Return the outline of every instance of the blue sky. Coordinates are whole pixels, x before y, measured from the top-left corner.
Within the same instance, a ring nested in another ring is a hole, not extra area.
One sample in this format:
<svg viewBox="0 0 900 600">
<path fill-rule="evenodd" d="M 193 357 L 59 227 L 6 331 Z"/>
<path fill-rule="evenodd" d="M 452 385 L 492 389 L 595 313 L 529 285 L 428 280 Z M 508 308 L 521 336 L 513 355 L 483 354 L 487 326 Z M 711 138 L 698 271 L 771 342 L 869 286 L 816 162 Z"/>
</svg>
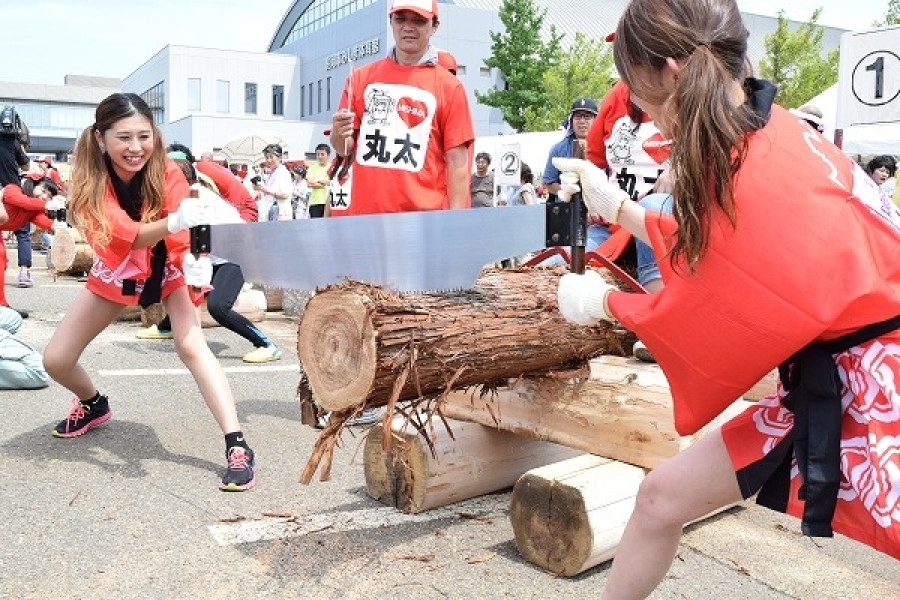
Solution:
<svg viewBox="0 0 900 600">
<path fill-rule="evenodd" d="M 276 28 L 293 0 L 267 0 L 260 2 L 245 0 L 85 0 L 1 0 L 6 25 L 3 35 L 4 58 L 0 63 L 0 81 L 53 84 L 61 85 L 65 74 L 97 75 L 124 78 L 167 44 L 175 44 L 265 52 Z M 883 16 L 889 0 L 738 0 L 739 7 L 746 12 L 773 15 L 783 7 L 788 17 L 797 20 L 806 20 L 818 6 L 824 8 L 819 23 L 851 29 L 864 29 Z"/>
</svg>

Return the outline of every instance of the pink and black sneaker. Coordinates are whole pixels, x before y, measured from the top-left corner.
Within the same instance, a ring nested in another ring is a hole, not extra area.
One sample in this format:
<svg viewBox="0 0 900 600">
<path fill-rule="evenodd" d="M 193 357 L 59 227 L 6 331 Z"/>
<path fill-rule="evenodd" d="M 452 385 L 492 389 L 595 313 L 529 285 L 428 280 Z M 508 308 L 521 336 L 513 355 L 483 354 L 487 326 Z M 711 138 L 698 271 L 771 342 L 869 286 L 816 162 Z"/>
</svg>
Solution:
<svg viewBox="0 0 900 600">
<path fill-rule="evenodd" d="M 111 418 L 112 414 L 109 408 L 107 396 L 99 395 L 96 401 L 90 402 L 82 402 L 77 398 L 73 398 L 73 405 L 66 418 L 59 423 L 52 432 L 53 437 L 68 438 L 79 436 L 85 433 L 91 428 L 106 422 Z"/>
<path fill-rule="evenodd" d="M 255 485 L 256 481 L 255 477 L 256 471 L 255 461 L 253 451 L 242 446 L 233 446 L 228 450 L 227 457 L 227 470 L 221 481 L 219 488 L 223 491 L 244 491 L 250 489 Z"/>
</svg>

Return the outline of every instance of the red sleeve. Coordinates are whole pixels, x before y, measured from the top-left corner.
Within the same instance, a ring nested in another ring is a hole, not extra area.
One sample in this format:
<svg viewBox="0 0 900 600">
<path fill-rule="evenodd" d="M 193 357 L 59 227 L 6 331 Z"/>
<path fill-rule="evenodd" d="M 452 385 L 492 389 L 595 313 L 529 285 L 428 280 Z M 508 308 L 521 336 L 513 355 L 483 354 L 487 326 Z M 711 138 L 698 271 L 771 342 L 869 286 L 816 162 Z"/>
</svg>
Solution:
<svg viewBox="0 0 900 600">
<path fill-rule="evenodd" d="M 237 208 L 242 219 L 248 222 L 256 222 L 258 218 L 258 210 L 257 203 L 253 200 L 248 191 L 244 186 L 229 170 L 214 162 L 206 160 L 196 163 L 196 169 L 211 178 L 224 198 Z"/>
<path fill-rule="evenodd" d="M 46 203 L 43 199 L 27 196 L 18 185 L 10 184 L 3 188 L 3 200 L 4 205 L 13 206 L 29 211 L 44 211 Z"/>
<path fill-rule="evenodd" d="M 445 151 L 460 146 L 471 146 L 474 139 L 474 131 L 466 94 L 463 87 L 453 75 L 447 72 L 447 77 L 452 78 L 453 87 L 449 91 L 450 102 L 442 108 L 445 116 L 444 127 L 443 145 Z"/>
<path fill-rule="evenodd" d="M 36 213 L 34 217 L 31 219 L 31 223 L 35 224 L 37 227 L 46 231 L 50 231 L 53 225 L 53 221 L 47 215 L 43 213 Z"/>
<path fill-rule="evenodd" d="M 105 244 L 99 244 L 95 238 L 95 233 L 90 226 L 85 227 L 84 233 L 96 255 L 106 265 L 114 271 L 128 259 L 133 247 L 140 225 L 129 217 L 125 210 L 120 207 L 110 182 L 107 187 L 107 192 L 103 203 L 104 213 L 110 226 L 110 240 Z"/>
</svg>

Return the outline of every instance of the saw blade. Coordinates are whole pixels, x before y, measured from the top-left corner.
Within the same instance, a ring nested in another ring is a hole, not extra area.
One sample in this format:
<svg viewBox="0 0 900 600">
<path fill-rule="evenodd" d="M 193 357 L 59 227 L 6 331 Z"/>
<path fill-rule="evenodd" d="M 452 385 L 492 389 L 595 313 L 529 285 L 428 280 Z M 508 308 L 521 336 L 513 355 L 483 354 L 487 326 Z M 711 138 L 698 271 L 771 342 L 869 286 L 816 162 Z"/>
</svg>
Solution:
<svg viewBox="0 0 900 600">
<path fill-rule="evenodd" d="M 542 205 L 451 210 L 219 225 L 211 226 L 211 253 L 241 266 L 245 280 L 275 287 L 310 290 L 350 280 L 366 282 L 401 292 L 450 291 L 471 288 L 485 265 L 543 248 L 545 244 L 546 211 Z"/>
</svg>

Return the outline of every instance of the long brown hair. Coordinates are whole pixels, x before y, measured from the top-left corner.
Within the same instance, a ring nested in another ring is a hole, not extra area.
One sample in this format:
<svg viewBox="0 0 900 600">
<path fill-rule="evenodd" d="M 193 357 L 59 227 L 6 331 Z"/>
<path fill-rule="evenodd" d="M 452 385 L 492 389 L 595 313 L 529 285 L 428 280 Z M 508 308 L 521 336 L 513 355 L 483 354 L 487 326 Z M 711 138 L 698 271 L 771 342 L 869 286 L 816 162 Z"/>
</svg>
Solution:
<svg viewBox="0 0 900 600">
<path fill-rule="evenodd" d="M 615 34 L 614 59 L 619 73 L 636 97 L 664 106 L 665 127 L 673 142 L 670 158 L 674 185 L 674 217 L 678 225 L 678 236 L 672 251 L 672 261 L 682 258 L 691 271 L 708 248 L 712 213 L 719 206 L 733 226 L 737 223 L 732 184 L 746 153 L 747 133 L 753 130 L 757 121 L 751 109 L 734 100 L 733 85 L 746 77 L 747 32 L 734 0 L 631 0 L 622 17 Z M 668 58 L 679 60 L 682 66 L 672 94 L 667 98 L 657 79 Z"/>
<path fill-rule="evenodd" d="M 104 203 L 110 184 L 103 154 L 95 138 L 95 132 L 103 134 L 121 119 L 138 114 L 146 118 L 151 125 L 153 134 L 153 150 L 145 166 L 141 192 L 142 202 L 141 222 L 145 223 L 157 219 L 161 213 L 165 197 L 165 165 L 166 157 L 161 133 L 154 123 L 152 113 L 145 101 L 135 94 L 115 93 L 104 99 L 95 110 L 95 123 L 83 131 L 75 146 L 72 179 L 72 191 L 69 201 L 69 212 L 75 225 L 91 232 L 97 242 L 103 244 L 110 240 L 111 226 L 104 209 Z"/>
</svg>

